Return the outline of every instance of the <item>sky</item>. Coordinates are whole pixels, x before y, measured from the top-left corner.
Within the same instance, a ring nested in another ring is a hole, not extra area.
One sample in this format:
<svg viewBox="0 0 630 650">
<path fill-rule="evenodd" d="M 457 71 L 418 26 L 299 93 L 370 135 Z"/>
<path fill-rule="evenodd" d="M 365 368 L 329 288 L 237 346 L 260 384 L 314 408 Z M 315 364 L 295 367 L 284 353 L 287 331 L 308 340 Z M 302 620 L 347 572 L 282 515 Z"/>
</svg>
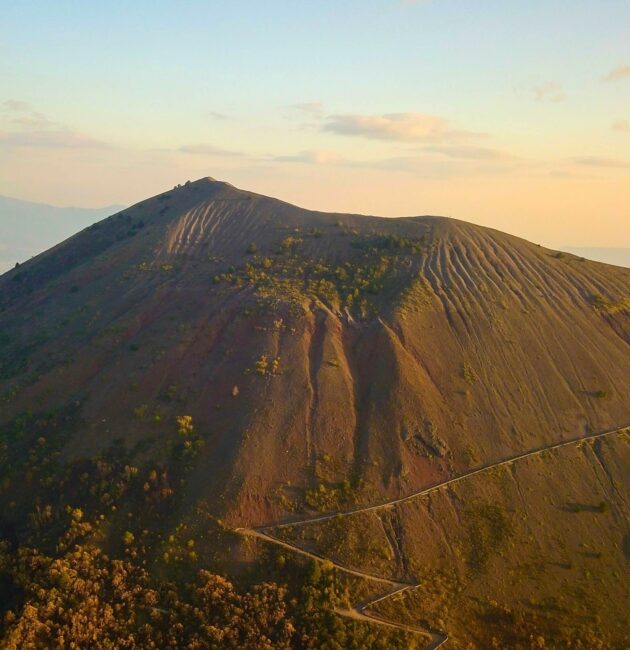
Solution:
<svg viewBox="0 0 630 650">
<path fill-rule="evenodd" d="M 390 216 L 440 214 L 488 225 L 547 245 L 630 247 L 630 1 L 621 0 L 277 0 L 89 2 L 0 0 L 0 194 L 26 200 L 86 207 L 134 203 L 185 181 L 210 176 L 309 208 Z"/>
</svg>

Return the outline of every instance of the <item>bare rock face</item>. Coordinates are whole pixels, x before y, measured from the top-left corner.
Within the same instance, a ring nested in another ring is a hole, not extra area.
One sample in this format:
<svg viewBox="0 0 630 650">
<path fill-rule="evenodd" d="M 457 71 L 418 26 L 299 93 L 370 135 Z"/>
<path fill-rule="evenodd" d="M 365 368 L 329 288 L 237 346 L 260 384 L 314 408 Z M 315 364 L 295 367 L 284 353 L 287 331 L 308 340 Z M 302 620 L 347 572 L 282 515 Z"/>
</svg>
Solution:
<svg viewBox="0 0 630 650">
<path fill-rule="evenodd" d="M 465 469 L 588 432 L 611 428 L 627 420 L 630 390 L 630 271 L 554 252 L 497 231 L 442 217 L 385 218 L 312 212 L 206 178 L 151 198 L 106 219 L 0 277 L 0 426 L 7 427 L 26 413 L 69 412 L 74 423 L 56 443 L 62 461 L 96 457 L 119 445 L 139 464 L 167 465 L 169 436 L 177 436 L 177 417 L 190 416 L 198 443 L 185 486 L 184 511 L 205 498 L 215 515 L 230 523 L 264 523 L 309 507 L 307 493 L 319 484 L 330 492 L 348 484 L 356 503 L 402 495 Z M 18 446 L 28 447 L 28 429 Z"/>
</svg>

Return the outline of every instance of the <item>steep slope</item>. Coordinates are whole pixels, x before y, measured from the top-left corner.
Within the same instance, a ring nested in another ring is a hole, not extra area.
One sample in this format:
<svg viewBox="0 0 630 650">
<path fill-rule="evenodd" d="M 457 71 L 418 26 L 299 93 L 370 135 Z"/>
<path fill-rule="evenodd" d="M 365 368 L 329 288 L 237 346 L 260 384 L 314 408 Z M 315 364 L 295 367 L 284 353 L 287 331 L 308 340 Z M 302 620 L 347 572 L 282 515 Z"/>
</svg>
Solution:
<svg viewBox="0 0 630 650">
<path fill-rule="evenodd" d="M 189 415 L 201 439 L 179 508 L 189 513 L 200 500 L 209 500 L 211 512 L 232 523 L 260 524 L 308 509 L 325 509 L 401 495 L 473 467 L 571 437 L 613 427 L 628 421 L 630 386 L 630 270 L 606 266 L 548 250 L 499 232 L 446 218 L 422 217 L 393 219 L 312 212 L 204 178 L 138 204 L 93 226 L 0 278 L 0 424 L 7 425 L 26 412 L 36 415 L 60 408 L 74 424 L 56 444 L 63 461 L 95 457 L 120 444 L 138 465 L 168 465 L 168 444 L 178 416 Z M 15 461 L 29 446 L 28 431 L 5 454 Z"/>
<path fill-rule="evenodd" d="M 383 218 L 312 212 L 206 178 L 149 199 L 93 225 L 0 278 L 0 647 L 23 647 L 36 635 L 72 636 L 63 607 L 76 608 L 87 637 L 116 645 L 128 633 L 140 647 L 221 643 L 229 633 L 234 647 L 257 647 L 265 634 L 279 647 L 307 647 L 333 639 L 331 647 L 436 647 L 448 637 L 453 648 L 518 647 L 626 647 L 629 539 L 628 438 L 620 429 L 630 423 L 630 270 L 587 261 L 484 228 L 442 217 Z M 270 585 L 242 593 L 207 570 L 229 574 L 249 588 L 256 579 L 289 583 L 288 590 Z M 107 596 L 100 602 L 76 596 L 93 583 Z M 129 614 L 115 621 L 106 612 L 119 598 Z"/>
</svg>

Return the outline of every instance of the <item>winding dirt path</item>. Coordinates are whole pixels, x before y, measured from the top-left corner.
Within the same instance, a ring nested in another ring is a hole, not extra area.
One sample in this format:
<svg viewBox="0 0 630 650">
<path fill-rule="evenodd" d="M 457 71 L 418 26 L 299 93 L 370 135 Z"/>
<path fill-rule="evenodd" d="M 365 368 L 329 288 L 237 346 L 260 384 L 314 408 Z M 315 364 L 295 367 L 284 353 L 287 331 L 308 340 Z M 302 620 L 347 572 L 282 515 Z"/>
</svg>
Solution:
<svg viewBox="0 0 630 650">
<path fill-rule="evenodd" d="M 396 592 L 415 586 L 414 583 L 406 583 L 400 582 L 379 576 L 352 569 L 339 564 L 319 554 L 304 549 L 272 536 L 260 529 L 237 528 L 233 531 L 239 534 L 264 540 L 272 543 L 283 548 L 317 561 L 322 562 L 328 562 L 336 569 L 347 574 L 385 584 L 394 587 Z M 395 592 L 390 592 L 388 596 L 393 594 Z"/>
<path fill-rule="evenodd" d="M 319 554 L 304 549 L 273 536 L 268 532 L 274 529 L 310 524 L 391 507 L 407 502 L 436 490 L 444 488 L 468 478 L 492 469 L 507 465 L 554 450 L 573 445 L 587 442 L 621 433 L 630 434 L 630 423 L 618 428 L 586 436 L 582 436 L 537 449 L 490 464 L 485 465 L 448 480 L 433 485 L 400 498 L 375 504 L 281 523 L 262 526 L 253 529 L 242 527 L 233 530 L 238 534 L 259 539 L 319 562 L 327 562 L 340 572 L 387 585 L 391 587 L 386 592 L 364 603 L 358 604 L 351 609 L 336 609 L 338 614 L 355 620 L 367 622 L 417 634 L 424 636 L 429 644 L 425 650 L 435 650 L 447 642 L 449 636 L 444 633 L 434 632 L 418 627 L 399 623 L 381 618 L 368 610 L 374 605 L 411 589 L 418 588 L 419 584 L 402 582 L 356 570 L 337 563 Z"/>
</svg>

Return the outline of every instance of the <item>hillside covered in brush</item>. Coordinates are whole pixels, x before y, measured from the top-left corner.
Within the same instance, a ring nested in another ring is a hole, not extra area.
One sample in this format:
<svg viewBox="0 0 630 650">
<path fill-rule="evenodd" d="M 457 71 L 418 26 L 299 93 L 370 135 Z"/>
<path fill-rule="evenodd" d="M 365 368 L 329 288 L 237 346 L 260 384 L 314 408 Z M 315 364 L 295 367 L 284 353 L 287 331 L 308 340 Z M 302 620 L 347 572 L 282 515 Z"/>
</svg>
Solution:
<svg viewBox="0 0 630 650">
<path fill-rule="evenodd" d="M 242 540 L 234 531 L 385 503 L 479 468 L 563 442 L 622 427 L 630 421 L 630 271 L 558 253 L 503 233 L 444 217 L 394 219 L 310 211 L 205 178 L 144 201 L 93 225 L 0 277 L 0 533 L 6 540 L 5 634 L 15 634 L 28 598 L 28 587 L 17 588 L 25 559 L 14 555 L 23 547 L 54 558 L 65 552 L 58 540 L 69 535 L 124 561 L 141 561 L 144 572 L 188 586 L 186 604 L 206 597 L 207 576 L 193 586 L 195 572 L 209 568 L 250 582 L 253 577 L 286 582 L 286 552 L 280 561 L 262 541 Z M 496 585 L 514 612 L 546 579 L 531 568 L 572 534 L 575 516 L 592 517 L 596 526 L 584 525 L 590 552 L 614 554 L 601 579 L 624 609 L 630 555 L 627 439 L 577 452 L 564 446 L 555 461 L 535 466 L 535 458 L 507 488 L 479 473 L 463 494 L 441 493 L 435 503 L 407 504 L 389 513 L 387 521 L 365 513 L 366 520 L 344 520 L 343 528 L 284 531 L 284 538 L 359 569 L 418 582 L 421 575 L 439 572 L 455 594 L 473 588 L 475 599 L 488 598 L 485 587 L 510 570 L 517 580 L 519 558 L 539 577 L 519 593 Z M 271 647 L 317 647 L 317 625 L 298 611 L 291 631 L 266 621 Z M 488 638 L 473 635 L 469 620 L 487 615 L 511 617 L 497 604 L 497 611 L 458 605 L 453 647 L 488 647 Z M 449 627 L 448 613 L 420 614 L 431 598 L 421 593 L 404 604 L 406 617 L 424 618 L 431 630 Z M 563 578 L 549 579 L 549 594 L 563 589 Z M 527 521 L 520 521 L 525 494 L 530 505 Z M 568 563 L 566 545 L 552 562 Z M 596 558 L 585 571 L 599 577 Z M 471 529 L 480 544 L 468 549 Z M 582 622 L 590 629 L 599 625 L 588 617 Z M 529 555 L 534 538 L 541 552 Z M 606 602 L 598 621 L 606 620 Z"/>
</svg>

